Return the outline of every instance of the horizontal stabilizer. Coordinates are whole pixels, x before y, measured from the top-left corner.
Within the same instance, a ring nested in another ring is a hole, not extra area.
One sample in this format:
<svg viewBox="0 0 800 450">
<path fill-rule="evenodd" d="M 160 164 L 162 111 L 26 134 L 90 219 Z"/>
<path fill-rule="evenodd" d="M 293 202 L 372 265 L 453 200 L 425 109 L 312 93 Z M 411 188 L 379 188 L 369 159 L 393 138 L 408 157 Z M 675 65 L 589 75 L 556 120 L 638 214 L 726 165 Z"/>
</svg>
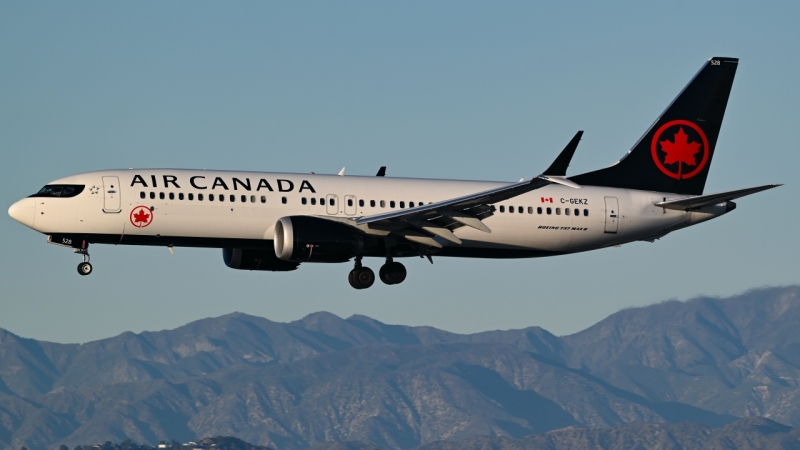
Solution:
<svg viewBox="0 0 800 450">
<path fill-rule="evenodd" d="M 770 184 L 761 186 L 742 189 L 712 194 L 701 195 L 699 196 L 659 202 L 655 203 L 656 206 L 668 209 L 687 211 L 699 209 L 742 197 L 766 190 L 781 186 L 781 184 Z"/>
</svg>

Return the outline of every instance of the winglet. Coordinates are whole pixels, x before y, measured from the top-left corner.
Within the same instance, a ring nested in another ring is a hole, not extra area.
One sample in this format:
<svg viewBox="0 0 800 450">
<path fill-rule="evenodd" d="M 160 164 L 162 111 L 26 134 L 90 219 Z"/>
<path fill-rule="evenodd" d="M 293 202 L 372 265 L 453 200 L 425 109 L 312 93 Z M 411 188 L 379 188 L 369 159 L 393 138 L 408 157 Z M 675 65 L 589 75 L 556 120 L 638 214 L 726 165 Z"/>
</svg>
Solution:
<svg viewBox="0 0 800 450">
<path fill-rule="evenodd" d="M 386 166 L 381 166 L 379 170 L 376 175 L 376 176 L 380 177 L 384 177 L 386 173 Z"/>
<path fill-rule="evenodd" d="M 345 172 L 345 167 L 344 167 L 339 171 L 338 176 L 344 176 Z"/>
<path fill-rule="evenodd" d="M 583 131 L 578 131 L 572 139 L 553 162 L 551 166 L 541 175 L 559 177 L 565 177 L 567 169 L 579 143 L 582 137 Z"/>
</svg>

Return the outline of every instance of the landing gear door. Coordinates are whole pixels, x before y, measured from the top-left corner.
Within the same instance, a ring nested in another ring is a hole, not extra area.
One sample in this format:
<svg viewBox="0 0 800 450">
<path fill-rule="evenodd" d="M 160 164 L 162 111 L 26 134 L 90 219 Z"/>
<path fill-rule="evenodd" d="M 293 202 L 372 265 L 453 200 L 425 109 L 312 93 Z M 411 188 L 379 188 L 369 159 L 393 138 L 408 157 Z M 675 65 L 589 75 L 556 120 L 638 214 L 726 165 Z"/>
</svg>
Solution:
<svg viewBox="0 0 800 450">
<path fill-rule="evenodd" d="M 605 233 L 617 234 L 618 228 L 619 214 L 619 210 L 618 199 L 615 197 L 605 197 Z"/>
<path fill-rule="evenodd" d="M 121 191 L 118 177 L 114 176 L 102 176 L 104 197 L 104 202 L 103 213 L 117 213 L 121 212 Z"/>
<path fill-rule="evenodd" d="M 331 215 L 335 215 L 339 213 L 338 198 L 336 195 L 327 195 L 327 203 L 326 210 L 327 214 Z"/>
</svg>

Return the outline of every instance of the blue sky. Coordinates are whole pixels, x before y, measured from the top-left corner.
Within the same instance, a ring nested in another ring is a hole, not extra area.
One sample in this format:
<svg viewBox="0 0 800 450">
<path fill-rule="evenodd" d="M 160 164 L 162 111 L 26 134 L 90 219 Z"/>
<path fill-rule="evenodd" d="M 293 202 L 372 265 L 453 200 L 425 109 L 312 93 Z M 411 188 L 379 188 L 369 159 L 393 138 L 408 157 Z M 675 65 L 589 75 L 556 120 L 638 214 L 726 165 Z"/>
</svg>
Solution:
<svg viewBox="0 0 800 450">
<path fill-rule="evenodd" d="M 240 311 L 286 322 L 323 309 L 342 316 L 365 314 L 385 322 L 435 326 L 459 333 L 539 325 L 559 335 L 577 331 L 622 308 L 695 295 L 730 295 L 756 286 L 800 283 L 797 127 L 800 116 L 800 62 L 798 58 L 800 2 L 746 2 L 485 2 L 237 2 L 0 2 L 0 204 L 5 208 L 53 179 L 84 171 L 125 167 L 177 167 L 325 173 L 373 174 L 381 164 L 394 176 L 515 181 L 541 172 L 579 128 L 586 132 L 568 173 L 575 174 L 610 165 L 625 153 L 710 56 L 733 56 L 741 59 L 706 190 L 710 192 L 778 182 L 786 186 L 743 199 L 733 214 L 671 235 L 660 241 L 555 258 L 512 261 L 436 259 L 434 266 L 417 259 L 407 261 L 409 276 L 403 285 L 354 291 L 345 280 L 351 265 L 303 265 L 297 272 L 281 274 L 234 271 L 225 267 L 219 250 L 149 248 L 93 246 L 94 274 L 82 278 L 74 271 L 79 257 L 1 214 L 4 257 L 0 266 L 0 326 L 23 336 L 62 342 L 83 342 L 123 332 L 171 328 L 199 318 Z"/>
</svg>

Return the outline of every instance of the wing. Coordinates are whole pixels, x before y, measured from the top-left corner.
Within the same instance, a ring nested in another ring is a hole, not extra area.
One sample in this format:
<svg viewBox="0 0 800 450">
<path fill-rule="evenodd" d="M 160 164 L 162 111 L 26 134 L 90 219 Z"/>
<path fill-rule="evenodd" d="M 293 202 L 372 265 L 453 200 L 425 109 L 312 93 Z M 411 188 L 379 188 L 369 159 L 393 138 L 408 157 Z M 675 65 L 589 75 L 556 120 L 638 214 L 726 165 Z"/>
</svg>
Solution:
<svg viewBox="0 0 800 450">
<path fill-rule="evenodd" d="M 489 233 L 492 231 L 481 221 L 494 214 L 495 208 L 492 204 L 509 199 L 553 183 L 579 188 L 580 186 L 565 178 L 566 169 L 583 132 L 579 132 L 559 155 L 557 159 L 545 173 L 531 179 L 468 195 L 407 209 L 369 216 L 346 221 L 367 233 L 387 235 L 392 234 L 414 243 L 438 248 L 442 247 L 441 239 L 457 245 L 462 241 L 452 232 L 456 229 L 465 226 Z"/>
<path fill-rule="evenodd" d="M 770 184 L 761 186 L 736 190 L 719 193 L 703 195 L 672 200 L 659 202 L 655 203 L 656 206 L 668 209 L 688 211 L 699 209 L 704 207 L 718 204 L 726 201 L 735 199 L 780 186 L 782 184 Z"/>
</svg>

